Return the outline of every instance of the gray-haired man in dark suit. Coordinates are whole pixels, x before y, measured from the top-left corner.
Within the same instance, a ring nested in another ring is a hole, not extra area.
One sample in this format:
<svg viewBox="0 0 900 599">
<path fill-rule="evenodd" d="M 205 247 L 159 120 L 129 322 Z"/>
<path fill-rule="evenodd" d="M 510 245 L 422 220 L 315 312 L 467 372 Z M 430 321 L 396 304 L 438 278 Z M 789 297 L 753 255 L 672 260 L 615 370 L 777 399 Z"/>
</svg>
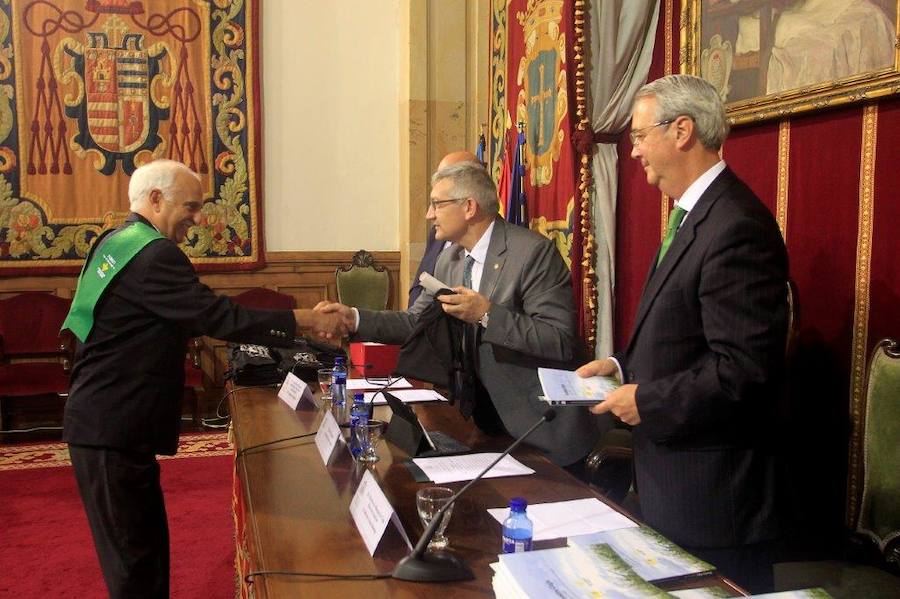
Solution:
<svg viewBox="0 0 900 599">
<path fill-rule="evenodd" d="M 787 325 L 787 253 L 775 219 L 754 194 L 720 159 L 718 152 L 728 132 L 723 105 L 715 89 L 700 78 L 676 74 L 645 85 L 636 96 L 632 119 L 632 156 L 642 162 L 649 183 L 676 200 L 664 240 L 650 268 L 630 339 L 624 350 L 607 359 L 594 361 L 578 369 L 582 376 L 619 374 L 625 383 L 592 411 L 599 413 L 610 412 L 632 426 L 636 479 L 642 515 L 648 524 L 756 593 L 770 587 L 779 534 L 771 419 L 783 362 Z"/>
</svg>

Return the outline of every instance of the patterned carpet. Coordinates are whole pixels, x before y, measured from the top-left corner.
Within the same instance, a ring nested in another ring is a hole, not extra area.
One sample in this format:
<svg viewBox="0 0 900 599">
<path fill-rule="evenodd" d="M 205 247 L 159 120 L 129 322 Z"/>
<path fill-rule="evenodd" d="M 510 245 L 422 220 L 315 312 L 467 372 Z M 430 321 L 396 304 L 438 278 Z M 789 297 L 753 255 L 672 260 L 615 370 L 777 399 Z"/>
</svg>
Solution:
<svg viewBox="0 0 900 599">
<path fill-rule="evenodd" d="M 39 444 L 0 446 L 0 471 L 66 466 L 71 465 L 68 452 L 67 443 L 46 443 Z M 233 454 L 233 449 L 229 442 L 227 433 L 200 433 L 182 435 L 179 440 L 178 453 L 174 456 L 160 456 L 160 459 L 179 459 Z"/>
</svg>

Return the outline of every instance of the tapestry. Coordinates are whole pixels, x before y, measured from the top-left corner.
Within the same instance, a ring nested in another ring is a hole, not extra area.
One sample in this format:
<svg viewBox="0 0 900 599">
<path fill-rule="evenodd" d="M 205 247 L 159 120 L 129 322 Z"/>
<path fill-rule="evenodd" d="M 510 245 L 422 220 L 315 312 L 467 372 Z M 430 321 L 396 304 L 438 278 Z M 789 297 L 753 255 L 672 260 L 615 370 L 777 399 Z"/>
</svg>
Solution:
<svg viewBox="0 0 900 599">
<path fill-rule="evenodd" d="M 200 175 L 205 193 L 200 225 L 191 228 L 181 247 L 200 270 L 235 270 L 263 266 L 259 99 L 258 0 L 3 0 L 0 4 L 0 275 L 77 274 L 93 240 L 105 229 L 119 225 L 128 213 L 128 180 L 138 166 L 159 158 L 181 161 Z"/>
<path fill-rule="evenodd" d="M 585 217 L 579 171 L 580 157 L 573 138 L 582 116 L 576 101 L 576 94 L 584 95 L 582 53 L 574 51 L 584 40 L 582 27 L 576 28 L 576 4 L 581 5 L 581 0 L 493 0 L 491 27 L 491 91 L 488 163 L 495 181 L 500 179 L 505 163 L 512 164 L 511 150 L 515 149 L 519 130 L 525 131 L 524 160 L 525 165 L 524 194 L 529 227 L 553 241 L 571 272 L 580 329 L 583 335 L 587 329 L 586 318 L 593 325 L 584 291 L 585 264 L 583 258 L 585 251 L 582 224 Z M 581 87 L 576 89 L 577 78 L 581 79 Z"/>
</svg>

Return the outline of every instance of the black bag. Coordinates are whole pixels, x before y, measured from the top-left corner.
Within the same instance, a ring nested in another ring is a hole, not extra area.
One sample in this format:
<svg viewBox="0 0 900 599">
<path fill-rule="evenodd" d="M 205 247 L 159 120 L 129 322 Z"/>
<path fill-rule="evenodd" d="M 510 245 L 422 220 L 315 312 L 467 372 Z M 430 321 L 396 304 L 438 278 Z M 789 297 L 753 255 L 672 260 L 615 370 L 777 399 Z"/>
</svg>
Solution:
<svg viewBox="0 0 900 599">
<path fill-rule="evenodd" d="M 322 368 L 333 368 L 334 358 L 338 356 L 347 357 L 342 349 L 304 338 L 297 338 L 291 347 L 278 348 L 247 344 L 229 344 L 229 370 L 228 377 L 233 379 L 235 383 L 242 385 L 270 385 L 281 384 L 289 371 L 306 382 L 316 382 L 318 370 Z"/>
</svg>

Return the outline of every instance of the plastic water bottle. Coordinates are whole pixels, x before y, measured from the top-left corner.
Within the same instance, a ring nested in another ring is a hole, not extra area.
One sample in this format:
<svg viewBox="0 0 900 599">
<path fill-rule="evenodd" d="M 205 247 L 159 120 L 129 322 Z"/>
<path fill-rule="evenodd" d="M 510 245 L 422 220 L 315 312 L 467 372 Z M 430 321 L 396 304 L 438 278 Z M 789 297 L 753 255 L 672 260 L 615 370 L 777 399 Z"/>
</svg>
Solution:
<svg viewBox="0 0 900 599">
<path fill-rule="evenodd" d="M 363 398 L 363 393 L 355 393 L 353 403 L 350 410 L 350 449 L 353 456 L 357 457 L 365 450 L 366 438 L 360 437 L 356 427 L 365 426 L 368 422 L 368 407 Z"/>
<path fill-rule="evenodd" d="M 527 503 L 526 499 L 519 497 L 511 498 L 509 505 L 510 511 L 502 526 L 502 553 L 515 553 L 528 551 L 532 550 L 533 524 L 526 514 Z"/>
<path fill-rule="evenodd" d="M 346 424 L 348 420 L 348 410 L 346 392 L 346 388 L 347 370 L 345 364 L 345 360 L 343 356 L 337 356 L 334 361 L 334 365 L 332 371 L 332 384 L 331 391 L 333 399 L 332 404 L 333 415 L 339 424 Z"/>
</svg>

